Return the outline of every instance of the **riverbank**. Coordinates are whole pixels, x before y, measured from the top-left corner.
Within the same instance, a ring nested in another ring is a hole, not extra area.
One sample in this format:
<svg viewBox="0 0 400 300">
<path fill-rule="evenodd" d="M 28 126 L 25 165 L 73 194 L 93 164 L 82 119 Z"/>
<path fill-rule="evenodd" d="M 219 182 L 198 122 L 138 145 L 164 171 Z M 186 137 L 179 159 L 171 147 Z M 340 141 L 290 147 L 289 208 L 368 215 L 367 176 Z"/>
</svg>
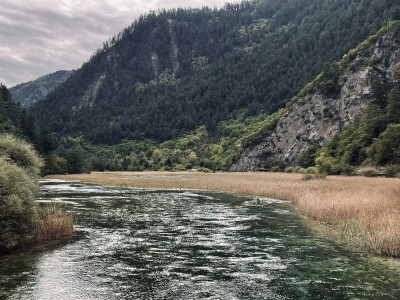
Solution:
<svg viewBox="0 0 400 300">
<path fill-rule="evenodd" d="M 52 178 L 71 180 L 80 180 L 84 182 L 116 187 L 131 188 L 178 189 L 191 189 L 254 195 L 262 196 L 292 201 L 299 209 L 300 213 L 332 232 L 341 239 L 364 250 L 378 255 L 400 257 L 400 179 L 333 176 L 329 176 L 325 179 L 307 181 L 303 181 L 301 174 L 275 173 L 224 173 L 170 172 L 93 172 L 89 174 L 65 175 L 48 176 Z"/>
</svg>

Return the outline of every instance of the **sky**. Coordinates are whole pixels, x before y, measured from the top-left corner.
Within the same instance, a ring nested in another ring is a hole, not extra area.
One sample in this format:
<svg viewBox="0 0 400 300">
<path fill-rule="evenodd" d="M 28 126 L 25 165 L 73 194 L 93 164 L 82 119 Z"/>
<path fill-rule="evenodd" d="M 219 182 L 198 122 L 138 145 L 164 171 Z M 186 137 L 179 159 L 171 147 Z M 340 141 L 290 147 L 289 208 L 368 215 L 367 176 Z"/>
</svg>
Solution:
<svg viewBox="0 0 400 300">
<path fill-rule="evenodd" d="M 129 25 L 139 16 L 151 10 L 156 10 L 162 8 L 187 7 L 200 7 L 205 5 L 213 7 L 219 7 L 229 0 L 98 0 L 0 0 L 0 82 L 10 87 L 20 83 L 29 81 L 58 70 L 69 70 L 79 68 L 100 46 L 105 41 Z"/>
</svg>

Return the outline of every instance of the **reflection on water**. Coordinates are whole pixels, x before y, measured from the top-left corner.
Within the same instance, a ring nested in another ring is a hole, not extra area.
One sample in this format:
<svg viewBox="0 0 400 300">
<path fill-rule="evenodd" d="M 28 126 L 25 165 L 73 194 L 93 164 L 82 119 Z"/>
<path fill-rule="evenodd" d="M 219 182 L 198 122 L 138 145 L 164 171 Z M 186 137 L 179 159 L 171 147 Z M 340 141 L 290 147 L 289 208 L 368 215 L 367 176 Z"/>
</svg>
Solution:
<svg viewBox="0 0 400 300">
<path fill-rule="evenodd" d="M 365 255 L 350 252 L 328 240 L 314 236 L 305 228 L 290 204 L 279 200 L 247 198 L 223 194 L 115 189 L 64 181 L 49 180 L 43 182 L 44 195 L 40 202 L 58 201 L 65 204 L 76 216 L 76 237 L 67 241 L 56 242 L 24 252 L 0 258 L 0 299 L 178 299 L 400 299 L 400 274 L 378 261 L 373 262 Z"/>
</svg>

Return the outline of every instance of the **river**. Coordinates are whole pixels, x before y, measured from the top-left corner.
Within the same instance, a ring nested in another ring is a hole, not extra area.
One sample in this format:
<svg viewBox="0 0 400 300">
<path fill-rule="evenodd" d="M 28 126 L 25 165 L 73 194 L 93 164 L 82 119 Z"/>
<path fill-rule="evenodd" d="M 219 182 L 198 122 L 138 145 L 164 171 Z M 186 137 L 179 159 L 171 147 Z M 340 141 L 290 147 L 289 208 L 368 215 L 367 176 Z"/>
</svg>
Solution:
<svg viewBox="0 0 400 300">
<path fill-rule="evenodd" d="M 44 205 L 53 201 L 61 203 L 75 216 L 76 235 L 70 239 L 51 243 L 11 255 L 0 257 L 0 299 L 36 299 L 40 300 L 111 299 L 400 299 L 400 273 L 395 263 L 373 258 L 364 253 L 353 252 L 329 239 L 317 235 L 304 225 L 294 206 L 287 202 L 265 198 L 248 197 L 217 193 L 141 190 L 110 188 L 76 182 L 45 179 L 42 183 L 43 195 L 39 201 Z"/>
</svg>

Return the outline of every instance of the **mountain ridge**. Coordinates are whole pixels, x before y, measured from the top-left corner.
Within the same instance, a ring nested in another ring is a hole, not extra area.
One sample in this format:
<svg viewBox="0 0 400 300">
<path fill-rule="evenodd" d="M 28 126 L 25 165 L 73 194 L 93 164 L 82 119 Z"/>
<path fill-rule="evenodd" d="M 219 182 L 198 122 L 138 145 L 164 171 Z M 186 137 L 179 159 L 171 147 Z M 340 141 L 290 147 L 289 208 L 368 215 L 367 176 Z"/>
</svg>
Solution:
<svg viewBox="0 0 400 300">
<path fill-rule="evenodd" d="M 377 31 L 395 2 L 391 0 L 366 2 L 361 3 L 341 1 L 333 3 L 326 1 L 315 3 L 303 0 L 291 1 L 269 0 L 227 5 L 224 9 L 175 10 L 152 13 L 141 17 L 130 27 L 101 49 L 68 80 L 33 108 L 39 120 L 49 125 L 51 130 L 63 136 L 81 136 L 95 144 L 117 144 L 124 140 L 139 140 L 150 139 L 160 142 L 179 137 L 203 125 L 211 132 L 215 132 L 219 122 L 230 119 L 234 112 L 246 108 L 251 116 L 260 111 L 271 113 L 284 106 L 286 101 L 298 92 L 304 84 L 316 76 L 324 63 L 340 57 L 369 34 Z"/>
<path fill-rule="evenodd" d="M 21 103 L 25 107 L 30 107 L 39 100 L 45 98 L 50 92 L 54 91 L 56 87 L 65 81 L 73 72 L 73 71 L 60 70 L 53 73 L 47 74 L 36 79 L 31 81 L 19 84 L 10 88 L 9 89 L 13 97 L 14 101 Z"/>
</svg>

